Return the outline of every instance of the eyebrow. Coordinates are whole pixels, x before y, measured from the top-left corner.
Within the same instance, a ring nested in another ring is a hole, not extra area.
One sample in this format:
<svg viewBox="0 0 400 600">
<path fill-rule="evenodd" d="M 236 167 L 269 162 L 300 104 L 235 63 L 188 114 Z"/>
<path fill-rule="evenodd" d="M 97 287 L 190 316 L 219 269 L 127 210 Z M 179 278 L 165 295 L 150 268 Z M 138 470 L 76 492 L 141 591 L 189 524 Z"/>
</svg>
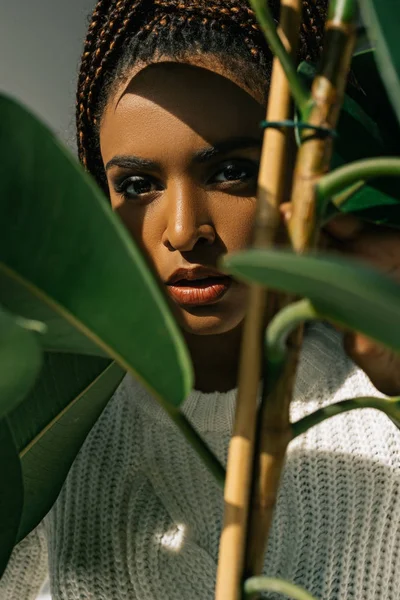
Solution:
<svg viewBox="0 0 400 600">
<path fill-rule="evenodd" d="M 244 137 L 238 137 L 236 138 L 231 138 L 218 143 L 211 147 L 196 151 L 193 156 L 193 161 L 200 164 L 205 163 L 219 156 L 239 149 L 256 148 L 261 148 L 262 138 Z"/>
<path fill-rule="evenodd" d="M 145 159 L 134 156 L 120 155 L 115 155 L 111 160 L 106 163 L 105 169 L 107 172 L 111 167 L 116 166 L 129 169 L 129 168 L 144 169 L 153 170 L 157 169 L 159 165 L 155 162 L 148 159 Z"/>
<path fill-rule="evenodd" d="M 248 137 L 237 137 L 228 139 L 206 148 L 198 150 L 193 154 L 193 162 L 199 164 L 203 164 L 208 162 L 221 155 L 240 149 L 256 148 L 261 149 L 262 138 Z M 131 155 L 116 155 L 106 164 L 105 169 L 106 171 L 115 166 L 128 169 L 132 168 L 137 169 L 156 170 L 160 168 L 157 162 Z"/>
</svg>

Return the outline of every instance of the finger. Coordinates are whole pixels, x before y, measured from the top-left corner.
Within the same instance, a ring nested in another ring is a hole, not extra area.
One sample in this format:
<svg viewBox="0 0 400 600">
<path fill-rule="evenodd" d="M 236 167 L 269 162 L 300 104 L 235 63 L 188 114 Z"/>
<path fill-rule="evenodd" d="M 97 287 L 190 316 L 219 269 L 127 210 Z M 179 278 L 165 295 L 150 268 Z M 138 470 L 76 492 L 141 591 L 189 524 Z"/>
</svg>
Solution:
<svg viewBox="0 0 400 600">
<path fill-rule="evenodd" d="M 333 251 L 339 252 L 340 250 L 336 244 L 338 240 L 336 239 L 324 228 L 319 231 L 318 242 L 318 247 L 324 250 L 328 249 Z M 288 202 L 280 204 L 279 209 L 282 217 L 287 226 L 292 215 L 292 204 Z M 347 217 L 348 216 L 344 215 L 345 226 L 346 228 Z M 334 220 L 341 220 L 341 215 Z M 333 230 L 335 227 L 335 223 L 332 226 Z"/>
<path fill-rule="evenodd" d="M 292 206 L 290 202 L 284 202 L 286 203 L 282 203 L 279 207 L 280 212 L 285 222 L 288 223 L 291 217 L 292 211 Z"/>
<path fill-rule="evenodd" d="M 353 332 L 349 332 L 344 335 L 344 346 L 345 350 L 352 360 L 363 370 L 364 370 L 376 388 L 383 393 L 390 396 L 394 396 L 400 394 L 400 356 L 387 348 L 373 341 L 361 334 Z"/>
<path fill-rule="evenodd" d="M 362 221 L 361 221 L 352 215 L 341 214 L 333 219 L 322 229 L 331 236 L 339 240 L 350 240 L 355 238 L 365 227 Z M 280 212 L 285 222 L 288 223 L 292 215 L 292 206 L 290 202 L 285 202 L 280 205 Z"/>
<path fill-rule="evenodd" d="M 365 228 L 365 224 L 361 221 L 352 215 L 346 215 L 339 215 L 327 223 L 324 229 L 331 236 L 338 240 L 349 241 L 355 239 Z"/>
</svg>

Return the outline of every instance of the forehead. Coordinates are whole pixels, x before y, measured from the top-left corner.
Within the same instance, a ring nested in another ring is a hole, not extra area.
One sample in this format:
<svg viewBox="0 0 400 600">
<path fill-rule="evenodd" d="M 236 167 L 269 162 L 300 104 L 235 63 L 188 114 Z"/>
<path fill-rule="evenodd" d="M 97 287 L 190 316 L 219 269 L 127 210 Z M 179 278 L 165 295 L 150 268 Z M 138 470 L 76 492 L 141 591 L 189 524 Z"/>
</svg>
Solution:
<svg viewBox="0 0 400 600">
<path fill-rule="evenodd" d="M 252 93 L 239 85 L 237 81 L 225 74 L 201 67 L 184 63 L 170 62 L 160 62 L 145 67 L 117 89 L 106 108 L 100 127 L 100 139 L 103 161 L 107 162 L 115 153 L 132 152 L 151 157 L 166 155 L 166 151 L 173 147 L 175 151 L 215 144 L 228 138 L 245 136 L 262 137 L 258 124 L 264 115 L 264 108 Z"/>
</svg>

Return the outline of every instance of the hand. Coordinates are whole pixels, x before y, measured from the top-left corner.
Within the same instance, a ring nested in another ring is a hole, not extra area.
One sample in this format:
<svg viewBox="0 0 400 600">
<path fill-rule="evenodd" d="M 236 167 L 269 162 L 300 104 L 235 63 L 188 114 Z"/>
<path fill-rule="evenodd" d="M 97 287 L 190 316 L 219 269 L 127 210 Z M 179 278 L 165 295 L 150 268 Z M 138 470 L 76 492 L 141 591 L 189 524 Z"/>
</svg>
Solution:
<svg viewBox="0 0 400 600">
<path fill-rule="evenodd" d="M 400 231 L 366 224 L 349 215 L 342 215 L 331 221 L 324 229 L 325 239 L 329 247 L 350 256 L 367 261 L 396 280 L 400 283 Z M 378 390 L 387 395 L 391 396 L 400 395 L 400 355 L 360 334 L 353 332 L 344 332 L 344 346 L 347 353 L 366 373 Z"/>
<path fill-rule="evenodd" d="M 351 215 L 340 215 L 331 221 L 324 229 L 322 233 L 322 245 L 336 251 L 368 262 L 400 283 L 400 232 L 392 229 L 365 224 Z M 344 335 L 344 347 L 347 353 L 358 366 L 364 370 L 377 389 L 388 396 L 395 396 L 400 395 L 400 355 L 359 333 L 346 331 Z M 285 221 L 289 220 L 291 212 L 291 203 L 283 203 L 281 207 L 281 212 Z"/>
</svg>

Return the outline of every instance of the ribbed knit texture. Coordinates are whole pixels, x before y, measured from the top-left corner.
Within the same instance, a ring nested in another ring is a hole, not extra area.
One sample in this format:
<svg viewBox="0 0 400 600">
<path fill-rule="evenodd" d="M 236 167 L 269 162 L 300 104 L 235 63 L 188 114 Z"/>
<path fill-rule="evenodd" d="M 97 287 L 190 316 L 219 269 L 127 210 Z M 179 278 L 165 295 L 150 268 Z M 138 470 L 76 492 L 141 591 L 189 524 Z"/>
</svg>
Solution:
<svg viewBox="0 0 400 600">
<path fill-rule="evenodd" d="M 197 457 L 156 402 L 136 381 L 127 376 L 88 437 L 71 470 L 57 502 L 46 520 L 48 538 L 51 587 L 54 600 L 213 600 L 218 547 L 223 515 L 222 493 Z M 285 578 L 302 585 L 319 600 L 400 600 L 400 433 L 389 419 L 377 411 L 365 409 L 334 417 L 292 442 L 289 449 L 264 568 L 264 574 Z M 349 397 L 379 394 L 366 377 L 343 353 L 339 334 L 329 327 L 317 325 L 309 329 L 302 354 L 292 411 L 295 420 L 327 404 Z M 194 391 L 184 403 L 183 411 L 224 464 L 234 417 L 236 392 L 205 394 Z M 22 561 L 17 551 L 0 588 L 0 600 L 29 600 L 33 597 L 29 585 L 21 592 L 22 584 L 38 574 L 39 565 L 31 556 Z"/>
</svg>

